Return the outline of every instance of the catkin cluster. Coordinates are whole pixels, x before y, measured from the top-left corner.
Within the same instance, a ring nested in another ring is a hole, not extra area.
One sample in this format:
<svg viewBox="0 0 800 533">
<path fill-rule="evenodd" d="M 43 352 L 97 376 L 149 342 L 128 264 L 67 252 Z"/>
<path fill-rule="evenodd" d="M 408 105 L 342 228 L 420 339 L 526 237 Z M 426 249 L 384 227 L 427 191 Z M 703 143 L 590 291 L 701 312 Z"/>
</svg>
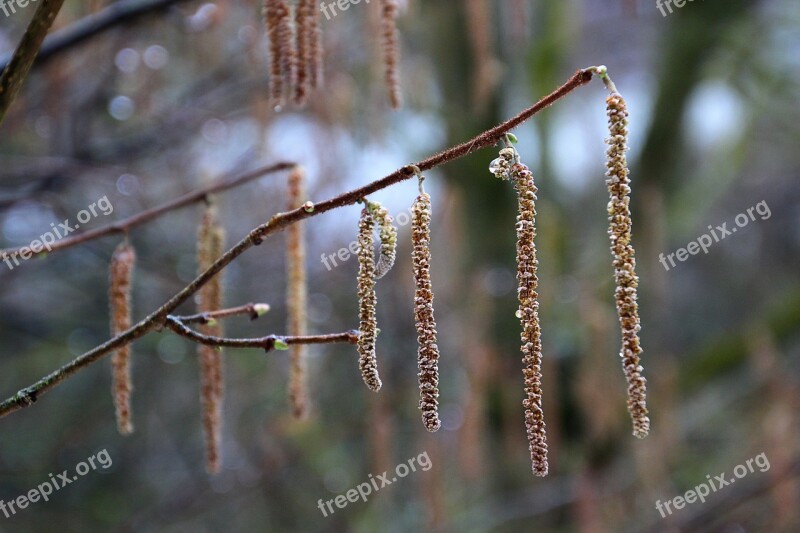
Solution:
<svg viewBox="0 0 800 533">
<path fill-rule="evenodd" d="M 433 306 L 433 295 L 430 272 L 430 262 L 431 258 L 430 245 L 431 199 L 427 193 L 422 192 L 416 199 L 412 208 L 412 240 L 413 250 L 412 255 L 415 283 L 415 319 L 418 336 L 418 354 L 420 399 L 419 406 L 422 413 L 423 422 L 427 430 L 433 432 L 439 430 L 441 423 L 438 415 L 439 377 L 438 366 L 439 354 L 436 325 Z"/>
<path fill-rule="evenodd" d="M 222 416 L 222 401 L 224 396 L 222 353 L 212 346 L 198 344 L 201 376 L 201 399 L 206 448 L 206 468 L 209 473 L 217 473 L 220 468 L 221 420 Z M 198 272 L 204 272 L 224 251 L 224 232 L 218 223 L 216 209 L 213 205 L 208 205 L 203 214 L 197 237 Z M 197 292 L 198 309 L 200 313 L 223 309 L 222 280 L 219 273 Z M 202 334 L 219 336 L 223 333 L 219 322 L 200 325 Z"/>
<path fill-rule="evenodd" d="M 287 299 L 288 335 L 295 336 L 306 335 L 307 329 L 307 285 L 305 265 L 304 223 L 301 221 L 287 227 Z M 305 356 L 306 346 L 301 344 L 292 347 L 289 386 L 289 401 L 295 418 L 301 418 L 305 416 L 307 409 L 306 364 Z M 297 209 L 304 203 L 305 187 L 304 188 L 305 174 L 303 168 L 297 167 L 290 174 L 288 179 L 289 187 L 287 206 L 289 210 Z"/>
<path fill-rule="evenodd" d="M 291 7 L 288 0 L 264 0 L 263 13 L 269 44 L 270 101 L 273 108 L 279 110 L 285 105 L 286 95 L 290 88 L 296 86 L 297 66 L 297 50 L 295 46 Z"/>
<path fill-rule="evenodd" d="M 135 249 L 124 241 L 115 250 L 112 256 L 110 267 L 110 285 L 109 294 L 111 322 L 111 335 L 116 336 L 131 327 L 131 300 L 132 280 L 136 258 Z M 133 432 L 130 400 L 132 389 L 130 370 L 130 358 L 131 348 L 130 344 L 126 344 L 115 351 L 112 358 L 113 380 L 112 388 L 118 431 L 125 436 Z"/>
<path fill-rule="evenodd" d="M 375 221 L 379 228 L 380 248 L 380 253 L 375 272 L 375 280 L 379 279 L 383 277 L 390 271 L 394 264 L 396 259 L 397 230 L 393 223 L 393 219 L 386 208 L 375 202 L 370 202 L 369 206 Z"/>
<path fill-rule="evenodd" d="M 542 404 L 541 372 L 542 356 L 541 333 L 538 312 L 539 307 L 537 290 L 538 284 L 537 270 L 538 266 L 535 244 L 536 188 L 531 171 L 523 164 L 515 162 L 511 164 L 510 173 L 518 193 L 517 240 L 517 271 L 519 307 L 517 312 L 522 328 L 521 336 L 524 367 L 523 371 L 526 397 L 523 401 L 525 412 L 525 421 L 533 472 L 536 476 L 546 476 L 548 471 L 546 432 Z M 515 158 L 513 153 L 506 153 L 503 158 L 510 162 Z"/>
<path fill-rule="evenodd" d="M 388 90 L 390 105 L 395 109 L 399 109 L 402 105 L 402 98 L 399 79 L 400 45 L 396 21 L 398 14 L 398 5 L 397 0 L 381 0 L 382 17 L 381 20 L 381 30 L 383 42 L 383 49 L 385 76 L 385 82 Z"/>
<path fill-rule="evenodd" d="M 365 384 L 375 392 L 379 391 L 382 385 L 377 369 L 376 348 L 377 325 L 376 310 L 377 299 L 375 291 L 375 278 L 374 237 L 373 233 L 375 222 L 369 209 L 366 205 L 361 213 L 357 243 L 358 247 L 357 255 L 359 263 L 358 280 L 359 318 L 360 322 L 359 327 L 360 333 L 357 344 L 359 356 L 359 367 Z"/>
<path fill-rule="evenodd" d="M 616 284 L 615 296 L 622 336 L 621 360 L 628 385 L 628 407 L 633 423 L 633 434 L 640 439 L 648 435 L 650 423 L 646 403 L 646 381 L 642 374 L 640 359 L 641 350 L 638 333 L 640 329 L 637 302 L 638 279 L 635 273 L 634 250 L 631 243 L 632 224 L 630 210 L 630 181 L 626 158 L 628 131 L 628 114 L 625 101 L 617 92 L 607 98 L 607 111 L 609 131 L 607 158 L 607 184 L 610 196 L 608 207 L 610 240 Z"/>
</svg>

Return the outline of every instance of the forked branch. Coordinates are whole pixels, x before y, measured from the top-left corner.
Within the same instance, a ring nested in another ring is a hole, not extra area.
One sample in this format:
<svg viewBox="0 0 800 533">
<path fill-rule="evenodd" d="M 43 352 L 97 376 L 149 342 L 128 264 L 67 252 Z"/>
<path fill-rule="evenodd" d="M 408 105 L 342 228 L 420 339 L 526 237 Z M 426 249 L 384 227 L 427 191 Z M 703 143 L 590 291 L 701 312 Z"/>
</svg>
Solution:
<svg viewBox="0 0 800 533">
<path fill-rule="evenodd" d="M 297 222 L 348 205 L 352 205 L 375 192 L 415 176 L 415 169 L 425 171 L 465 156 L 479 149 L 494 145 L 507 133 L 542 110 L 591 80 L 596 72 L 592 69 L 583 69 L 578 71 L 563 85 L 514 117 L 484 132 L 470 140 L 441 152 L 415 164 L 408 165 L 378 180 L 312 206 L 308 205 L 286 212 L 274 215 L 268 222 L 253 229 L 238 243 L 219 258 L 204 272 L 155 311 L 126 331 L 85 353 L 11 397 L 0 403 L 0 417 L 32 404 L 41 395 L 87 366 L 97 361 L 113 350 L 133 341 L 158 328 L 170 325 L 169 315 L 179 306 L 184 303 L 205 284 L 239 256 L 252 247 L 260 244 L 266 236 L 276 233 Z M 330 342 L 329 335 L 301 338 L 283 338 L 287 344 L 309 342 Z M 351 332 L 333 335 L 340 336 L 340 342 L 351 342 Z"/>
</svg>

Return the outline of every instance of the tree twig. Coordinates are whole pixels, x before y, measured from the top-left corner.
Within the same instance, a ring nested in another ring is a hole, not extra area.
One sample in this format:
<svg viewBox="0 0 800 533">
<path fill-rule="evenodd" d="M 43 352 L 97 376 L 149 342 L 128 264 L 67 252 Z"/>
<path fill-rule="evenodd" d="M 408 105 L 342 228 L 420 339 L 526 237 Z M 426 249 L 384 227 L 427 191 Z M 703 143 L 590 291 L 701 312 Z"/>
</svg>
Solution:
<svg viewBox="0 0 800 533">
<path fill-rule="evenodd" d="M 593 73 L 589 68 L 578 71 L 562 86 L 516 116 L 484 132 L 471 140 L 448 149 L 413 165 L 408 165 L 383 178 L 315 205 L 312 209 L 303 207 L 273 216 L 268 222 L 253 229 L 238 243 L 219 258 L 204 272 L 160 307 L 128 330 L 85 353 L 0 403 L 0 417 L 33 404 L 39 396 L 53 388 L 69 377 L 98 360 L 114 349 L 141 337 L 150 331 L 164 325 L 169 314 L 186 301 L 201 287 L 244 252 L 250 248 L 261 243 L 266 235 L 275 233 L 300 220 L 321 214 L 336 208 L 354 204 L 370 194 L 415 176 L 414 166 L 424 171 L 467 155 L 480 148 L 493 145 L 506 133 L 534 115 L 592 79 Z"/>
<path fill-rule="evenodd" d="M 42 2 L 37 8 L 20 42 L 8 63 L 3 66 L 3 71 L 0 77 L 0 124 L 2 124 L 9 108 L 15 99 L 33 63 L 52 24 L 61 9 L 64 0 L 41 0 Z"/>
<path fill-rule="evenodd" d="M 186 194 L 180 197 L 117 222 L 56 241 L 47 249 L 42 249 L 38 252 L 30 251 L 30 257 L 44 255 L 113 234 L 125 233 L 134 227 L 144 224 L 172 211 L 204 200 L 207 196 L 236 187 L 269 174 L 294 168 L 296 163 L 282 162 L 273 165 L 262 167 L 229 179 L 224 180 Z M 0 261 L 12 256 L 17 255 L 24 249 L 18 248 L 0 250 Z"/>
<path fill-rule="evenodd" d="M 175 316 L 169 315 L 166 318 L 166 326 L 177 334 L 201 344 L 217 347 L 248 348 L 259 348 L 268 352 L 276 348 L 276 341 L 281 341 L 288 346 L 303 344 L 321 344 L 344 343 L 356 344 L 360 333 L 356 330 L 351 330 L 346 332 L 320 335 L 292 336 L 286 336 L 270 335 L 258 338 L 227 338 L 201 334 L 189 328 Z"/>
<path fill-rule="evenodd" d="M 184 324 L 208 324 L 215 319 L 241 315 L 248 315 L 253 321 L 270 310 L 270 305 L 263 303 L 250 303 L 241 306 L 214 311 L 184 316 L 175 316 L 175 318 Z"/>
</svg>

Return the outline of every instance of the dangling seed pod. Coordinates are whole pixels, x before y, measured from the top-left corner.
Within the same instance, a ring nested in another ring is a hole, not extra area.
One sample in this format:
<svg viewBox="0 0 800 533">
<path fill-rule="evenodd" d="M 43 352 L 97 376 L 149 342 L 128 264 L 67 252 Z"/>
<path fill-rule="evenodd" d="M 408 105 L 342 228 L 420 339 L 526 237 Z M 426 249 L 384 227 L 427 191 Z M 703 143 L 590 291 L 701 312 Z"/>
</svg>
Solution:
<svg viewBox="0 0 800 533">
<path fill-rule="evenodd" d="M 359 263 L 358 282 L 359 312 L 360 323 L 359 327 L 360 333 L 357 345 L 359 356 L 359 367 L 365 384 L 372 390 L 376 392 L 380 390 L 382 384 L 378 374 L 375 345 L 377 332 L 375 280 L 374 238 L 373 234 L 374 226 L 374 219 L 366 206 L 362 211 L 359 223 L 358 244 L 358 250 L 357 255 Z"/>
<path fill-rule="evenodd" d="M 373 217 L 379 228 L 379 235 L 381 244 L 379 258 L 376 266 L 375 279 L 379 279 L 383 277 L 390 271 L 394 264 L 396 259 L 397 230 L 393 224 L 393 219 L 386 208 L 377 202 L 369 202 L 369 208 Z"/>
<path fill-rule="evenodd" d="M 523 401 L 525 412 L 525 421 L 533 472 L 536 476 L 547 476 L 548 468 L 546 430 L 542 405 L 541 371 L 542 359 L 541 333 L 538 312 L 538 279 L 537 272 L 538 264 L 535 245 L 535 203 L 537 190 L 531 172 L 528 167 L 521 163 L 515 150 L 509 148 L 501 151 L 501 159 L 510 166 L 509 174 L 513 180 L 518 194 L 517 239 L 517 271 L 519 307 L 516 315 L 520 320 L 522 328 L 521 336 L 524 367 L 523 371 L 526 397 Z"/>
<path fill-rule="evenodd" d="M 131 300 L 132 280 L 136 258 L 135 249 L 124 241 L 115 250 L 111 259 L 110 272 L 110 288 L 109 293 L 111 322 L 111 335 L 115 336 L 131 327 Z M 112 358 L 113 378 L 112 389 L 115 407 L 118 431 L 123 435 L 127 435 L 133 432 L 130 400 L 132 389 L 130 370 L 130 362 L 131 344 L 126 344 L 115 351 Z"/>
<path fill-rule="evenodd" d="M 628 130 L 628 115 L 625 100 L 616 91 L 607 98 L 607 112 L 610 137 L 606 141 L 610 146 L 607 152 L 607 184 L 610 196 L 608 207 L 610 239 L 616 285 L 615 296 L 622 336 L 621 360 L 628 385 L 628 408 L 633 424 L 633 434 L 640 439 L 648 435 L 650 423 L 646 403 L 646 380 L 642 375 L 640 360 L 641 348 L 638 333 L 640 329 L 637 301 L 638 278 L 635 273 L 635 261 L 631 238 L 632 223 L 629 206 L 631 188 L 626 158 Z"/>
<path fill-rule="evenodd" d="M 292 336 L 304 336 L 307 330 L 306 309 L 307 292 L 305 262 L 304 223 L 301 221 L 287 227 L 287 277 L 288 281 L 287 294 L 288 334 Z M 307 408 L 305 345 L 300 344 L 292 347 L 289 389 L 289 399 L 293 414 L 297 419 L 305 416 Z M 305 192 L 304 183 L 305 176 L 302 168 L 297 167 L 289 174 L 289 192 L 287 206 L 289 210 L 297 209 L 303 204 Z"/>
<path fill-rule="evenodd" d="M 297 73 L 294 94 L 294 103 L 299 106 L 304 106 L 312 87 L 316 87 L 320 60 L 318 53 L 320 45 L 318 41 L 320 37 L 319 12 L 316 8 L 315 0 L 299 0 L 297 4 L 295 26 L 296 30 L 297 54 Z"/>
<path fill-rule="evenodd" d="M 221 420 L 222 416 L 222 402 L 224 393 L 222 355 L 215 347 L 199 344 L 198 348 L 201 376 L 201 399 L 206 449 L 206 468 L 209 473 L 217 473 L 220 468 Z M 198 232 L 198 271 L 203 273 L 224 251 L 224 233 L 217 220 L 216 208 L 209 203 L 204 213 Z M 199 313 L 223 309 L 222 278 L 218 274 L 196 293 Z M 220 336 L 222 332 L 220 322 L 200 325 L 201 332 L 206 335 Z"/>
<path fill-rule="evenodd" d="M 289 89 L 295 85 L 297 55 L 293 35 L 293 28 L 291 16 L 291 6 L 287 0 L 264 0 L 263 11 L 269 44 L 270 98 L 270 105 L 278 111 L 285 105 L 285 96 Z"/>
<path fill-rule="evenodd" d="M 400 47 L 398 32 L 396 24 L 396 20 L 398 15 L 398 5 L 397 0 L 381 0 L 382 17 L 381 22 L 381 28 L 383 40 L 383 48 L 385 75 L 385 81 L 388 91 L 391 108 L 398 109 L 402 106 L 402 98 L 399 79 Z"/>
<path fill-rule="evenodd" d="M 416 289 L 415 294 L 415 319 L 418 336 L 418 354 L 420 399 L 419 406 L 426 429 L 431 432 L 437 431 L 441 424 L 438 414 L 439 378 L 438 366 L 439 354 L 436 325 L 434 317 L 433 301 L 434 297 L 432 290 L 430 271 L 430 262 L 431 258 L 430 245 L 431 202 L 429 194 L 421 191 L 412 207 L 412 239 L 413 249 L 412 256 Z"/>
</svg>

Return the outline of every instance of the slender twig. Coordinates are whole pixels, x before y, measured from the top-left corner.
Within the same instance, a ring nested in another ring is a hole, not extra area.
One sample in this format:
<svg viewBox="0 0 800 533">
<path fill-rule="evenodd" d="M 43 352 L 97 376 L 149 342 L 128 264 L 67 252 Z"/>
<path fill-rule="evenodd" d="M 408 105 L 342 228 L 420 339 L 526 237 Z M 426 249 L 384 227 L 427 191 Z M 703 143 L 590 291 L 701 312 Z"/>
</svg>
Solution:
<svg viewBox="0 0 800 533">
<path fill-rule="evenodd" d="M 255 228 L 243 239 L 219 258 L 209 268 L 160 307 L 128 330 L 85 353 L 0 403 L 0 417 L 30 405 L 42 394 L 53 388 L 69 377 L 103 357 L 116 348 L 140 338 L 149 332 L 164 325 L 167 316 L 179 306 L 188 300 L 197 290 L 248 249 L 261 243 L 266 235 L 275 233 L 300 220 L 321 214 L 339 207 L 355 204 L 361 199 L 375 192 L 415 176 L 415 169 L 428 170 L 471 153 L 480 148 L 493 145 L 506 133 L 537 113 L 591 80 L 594 71 L 584 69 L 577 72 L 562 86 L 513 118 L 490 129 L 471 140 L 448 149 L 413 165 L 406 166 L 381 179 L 315 205 L 312 211 L 303 207 L 273 216 L 268 222 Z"/>
<path fill-rule="evenodd" d="M 245 315 L 249 316 L 251 320 L 255 320 L 270 310 L 270 305 L 263 303 L 251 303 L 241 306 L 185 316 L 175 316 L 175 318 L 184 324 L 208 324 L 212 322 L 216 319 L 241 315 Z"/>
<path fill-rule="evenodd" d="M 38 253 L 28 248 L 30 256 L 45 255 L 93 240 L 114 234 L 126 233 L 133 228 L 151 221 L 163 215 L 180 208 L 203 201 L 210 195 L 236 187 L 269 174 L 294 168 L 297 164 L 286 162 L 282 162 L 273 165 L 262 167 L 230 179 L 223 180 L 211 185 L 186 194 L 180 197 L 130 217 L 105 226 L 62 239 L 50 245 L 49 249 L 41 249 Z M 22 248 L 0 250 L 0 260 L 19 254 L 24 249 Z"/>
<path fill-rule="evenodd" d="M 33 63 L 52 24 L 63 4 L 64 0 L 41 0 L 42 2 L 37 8 L 20 42 L 10 60 L 3 68 L 2 76 L 0 76 L 0 123 L 1 125 L 9 108 L 15 99 Z"/>
<path fill-rule="evenodd" d="M 268 351 L 275 349 L 276 341 L 281 341 L 287 345 L 347 343 L 356 344 L 360 333 L 356 330 L 339 333 L 319 335 L 293 336 L 286 336 L 270 335 L 258 338 L 228 338 L 201 334 L 189 328 L 176 317 L 169 314 L 166 318 L 166 326 L 179 335 L 201 344 L 217 347 L 248 348 L 258 348 Z"/>
<path fill-rule="evenodd" d="M 143 16 L 155 13 L 177 4 L 186 2 L 189 0 L 120 0 L 97 12 L 87 16 L 52 34 L 44 42 L 33 68 L 37 68 L 52 58 L 89 39 L 119 25 L 132 23 Z M 9 57 L 0 58 L 0 69 L 5 67 L 10 61 Z"/>
</svg>

